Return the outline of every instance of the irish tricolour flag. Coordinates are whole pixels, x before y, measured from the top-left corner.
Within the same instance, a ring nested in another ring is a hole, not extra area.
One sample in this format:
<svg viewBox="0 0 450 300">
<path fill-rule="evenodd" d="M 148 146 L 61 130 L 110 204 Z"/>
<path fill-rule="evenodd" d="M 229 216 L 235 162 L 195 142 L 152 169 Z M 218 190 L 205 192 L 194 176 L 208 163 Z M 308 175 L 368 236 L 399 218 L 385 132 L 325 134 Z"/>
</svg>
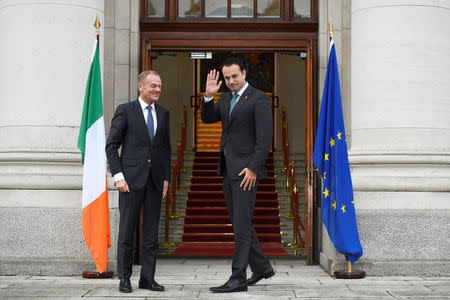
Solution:
<svg viewBox="0 0 450 300">
<path fill-rule="evenodd" d="M 106 172 L 105 132 L 102 102 L 101 72 L 100 67 L 98 42 L 96 41 L 94 47 L 94 51 L 87 81 L 82 117 L 78 141 L 78 148 L 82 151 L 83 174 L 82 211 L 82 230 L 87 245 L 93 258 L 97 268 L 97 272 L 102 273 L 107 269 L 107 249 L 111 246 L 110 237 L 109 212 Z"/>
</svg>

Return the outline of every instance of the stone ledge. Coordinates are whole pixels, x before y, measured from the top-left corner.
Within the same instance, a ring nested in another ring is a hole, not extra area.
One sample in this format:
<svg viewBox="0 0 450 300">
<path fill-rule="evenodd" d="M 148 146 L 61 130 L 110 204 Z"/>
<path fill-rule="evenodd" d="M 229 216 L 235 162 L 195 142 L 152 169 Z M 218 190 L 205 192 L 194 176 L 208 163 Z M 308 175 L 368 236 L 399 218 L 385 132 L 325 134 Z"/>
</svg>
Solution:
<svg viewBox="0 0 450 300">
<path fill-rule="evenodd" d="M 450 260 L 426 260 L 412 261 L 408 260 L 390 261 L 367 261 L 363 260 L 357 262 L 353 267 L 354 270 L 362 270 L 366 272 L 366 276 L 409 276 L 432 277 L 438 277 L 447 274 L 450 267 Z M 327 273 L 332 276 L 336 270 L 347 270 L 347 264 L 344 260 L 335 261 L 328 259 L 324 253 L 320 253 L 320 263 Z"/>
<path fill-rule="evenodd" d="M 10 259 L 0 259 L 0 274 L 3 276 L 32 275 L 43 276 L 72 276 L 81 275 L 83 271 L 88 270 L 95 271 L 96 267 L 92 260 L 57 259 L 43 260 L 45 259 L 32 260 L 22 259 L 18 260 Z M 112 270 L 116 275 L 117 265 L 116 261 L 108 261 L 108 270 Z"/>
</svg>

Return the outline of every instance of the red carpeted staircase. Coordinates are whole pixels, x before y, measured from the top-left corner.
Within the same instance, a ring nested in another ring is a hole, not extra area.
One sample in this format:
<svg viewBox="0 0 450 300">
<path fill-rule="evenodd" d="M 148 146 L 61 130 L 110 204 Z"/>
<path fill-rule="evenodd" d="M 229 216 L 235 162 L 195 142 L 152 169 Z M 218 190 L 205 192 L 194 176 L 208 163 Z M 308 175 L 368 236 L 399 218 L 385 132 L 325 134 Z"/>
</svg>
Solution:
<svg viewBox="0 0 450 300">
<path fill-rule="evenodd" d="M 217 175 L 216 171 L 219 159 L 219 152 L 196 152 L 194 160 L 192 179 L 187 202 L 183 237 L 182 242 L 171 255 L 186 256 L 232 256 L 234 252 L 234 242 L 233 231 L 224 200 L 222 188 L 222 177 Z M 255 205 L 253 223 L 265 255 L 278 256 L 288 255 L 281 245 L 280 220 L 273 166 L 273 157 L 271 153 L 267 161 L 269 172 L 269 177 L 260 181 L 257 192 L 257 199 Z"/>
</svg>

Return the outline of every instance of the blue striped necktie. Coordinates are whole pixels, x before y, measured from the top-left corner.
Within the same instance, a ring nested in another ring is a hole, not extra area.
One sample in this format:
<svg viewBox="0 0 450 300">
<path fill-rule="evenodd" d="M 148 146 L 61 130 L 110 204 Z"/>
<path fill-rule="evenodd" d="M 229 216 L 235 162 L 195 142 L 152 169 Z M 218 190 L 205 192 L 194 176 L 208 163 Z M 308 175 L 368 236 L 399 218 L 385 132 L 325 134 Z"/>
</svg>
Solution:
<svg viewBox="0 0 450 300">
<path fill-rule="evenodd" d="M 154 123 L 152 113 L 152 106 L 148 105 L 150 106 L 147 106 L 148 113 L 147 118 L 147 126 L 150 139 L 151 142 L 154 136 Z"/>
<path fill-rule="evenodd" d="M 237 99 L 239 95 L 237 93 L 233 93 L 232 95 L 232 99 L 230 104 L 229 117 L 230 118 L 232 111 L 237 101 Z"/>
</svg>

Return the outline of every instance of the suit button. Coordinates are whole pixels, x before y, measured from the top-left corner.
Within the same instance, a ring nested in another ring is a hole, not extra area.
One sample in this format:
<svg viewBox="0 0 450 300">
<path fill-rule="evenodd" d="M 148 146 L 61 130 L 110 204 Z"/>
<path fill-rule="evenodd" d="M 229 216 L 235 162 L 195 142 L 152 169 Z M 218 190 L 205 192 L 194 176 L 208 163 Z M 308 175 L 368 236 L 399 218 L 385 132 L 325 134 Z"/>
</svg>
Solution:
<svg viewBox="0 0 450 300">
<path fill-rule="evenodd" d="M 148 159 L 148 163 L 152 162 L 150 161 L 152 160 Z"/>
</svg>

